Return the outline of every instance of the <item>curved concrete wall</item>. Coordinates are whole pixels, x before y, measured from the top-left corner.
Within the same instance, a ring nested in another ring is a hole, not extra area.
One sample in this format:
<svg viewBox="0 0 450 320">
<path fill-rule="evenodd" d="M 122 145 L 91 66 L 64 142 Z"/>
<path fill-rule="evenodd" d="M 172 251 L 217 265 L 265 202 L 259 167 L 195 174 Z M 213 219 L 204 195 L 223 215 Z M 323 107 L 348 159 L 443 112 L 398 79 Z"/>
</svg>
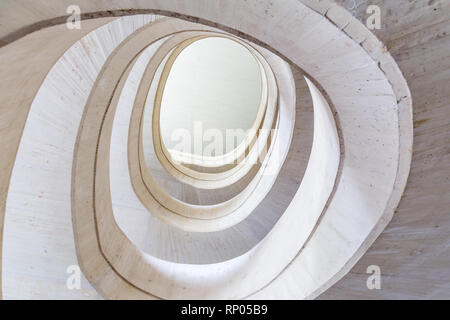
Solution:
<svg viewBox="0 0 450 320">
<path fill-rule="evenodd" d="M 415 127 L 416 140 L 412 165 L 412 173 L 404 196 L 391 224 L 350 273 L 322 296 L 326 298 L 353 297 L 445 297 L 448 290 L 448 222 L 445 211 L 448 206 L 447 198 L 439 196 L 442 191 L 448 190 L 447 150 L 449 126 L 447 90 L 435 84 L 447 81 L 448 41 L 446 30 L 449 21 L 444 18 L 449 11 L 449 5 L 444 1 L 425 3 L 396 5 L 383 1 L 374 1 L 387 11 L 383 32 L 376 32 L 386 44 L 399 62 L 413 94 L 416 118 Z M 396 85 L 403 82 L 393 62 L 386 58 L 385 50 L 376 42 L 367 40 L 371 37 L 342 11 L 328 2 L 304 1 L 307 5 L 325 16 L 302 35 L 310 47 L 301 48 L 290 42 L 289 36 L 276 29 L 265 31 L 263 25 L 253 26 L 250 22 L 263 18 L 270 22 L 267 27 L 279 17 L 285 17 L 292 8 L 299 8 L 297 3 L 287 2 L 282 5 L 269 6 L 267 10 L 246 4 L 242 9 L 251 18 L 246 20 L 223 12 L 242 12 L 226 3 L 207 6 L 200 1 L 191 7 L 179 7 L 170 1 L 162 3 L 152 3 L 153 8 L 201 18 L 210 21 L 219 21 L 220 26 L 226 26 L 264 40 L 267 45 L 282 51 L 283 55 L 293 58 L 296 52 L 303 52 L 305 57 L 330 44 L 324 40 L 329 20 L 343 30 L 357 45 L 354 52 L 364 48 L 374 60 L 360 61 L 360 65 L 346 66 L 343 58 L 334 67 L 325 60 L 321 64 L 311 65 L 300 60 L 292 59 L 312 75 L 323 87 L 339 113 L 340 124 L 347 147 L 356 142 L 351 135 L 368 134 L 367 127 L 361 122 L 352 124 L 363 126 L 365 130 L 358 133 L 356 127 L 350 131 L 347 126 L 353 122 L 353 113 L 346 113 L 344 107 L 356 102 L 363 106 L 369 97 L 380 107 L 384 105 L 386 118 L 394 118 L 396 112 L 390 109 L 390 97 L 394 97 L 399 107 L 399 126 L 409 126 L 410 117 L 401 115 L 407 110 L 410 101 L 409 92 Z M 322 283 L 316 279 L 294 278 L 285 277 L 292 286 L 287 292 L 289 297 L 315 297 L 340 277 L 344 275 L 368 247 L 390 219 L 390 214 L 395 208 L 407 174 L 407 166 L 398 172 L 402 180 L 392 188 L 397 195 L 387 201 L 387 213 L 353 260 L 347 264 L 332 282 Z M 360 81 L 369 74 L 374 82 L 386 74 L 394 86 L 393 91 L 383 97 L 369 87 L 362 86 L 350 78 L 333 79 L 329 72 L 339 73 L 346 69 L 354 71 L 355 79 Z M 361 181 L 351 176 L 351 166 L 344 166 L 339 177 L 339 183 L 349 182 L 348 186 L 357 185 L 363 189 L 372 187 L 371 181 L 381 182 L 377 178 L 390 171 L 388 158 L 384 171 L 373 171 Z M 399 141 L 380 142 L 378 153 L 399 150 L 399 165 L 407 164 L 411 147 L 406 136 L 408 131 L 400 131 Z M 367 290 L 365 268 L 373 264 L 381 265 L 384 277 L 383 290 Z M 5 25 L 0 31 L 5 42 L 11 41 L 28 30 L 21 28 L 20 19 L 11 21 L 5 16 Z M 58 2 L 53 9 L 32 17 L 28 14 L 24 14 L 26 24 L 64 14 L 65 2 Z M 339 229 L 342 212 L 334 218 L 326 214 L 314 234 L 320 235 L 322 226 L 328 225 Z M 379 204 L 365 199 L 352 203 L 354 213 L 370 211 Z M 269 284 L 270 294 L 259 297 L 285 297 L 286 292 L 276 280 Z M 338 47 L 336 55 L 323 51 L 321 58 L 334 60 L 346 51 L 339 46 L 339 41 L 345 41 L 346 37 L 341 35 L 333 45 Z M 306 28 L 293 14 L 292 20 L 284 19 L 283 23 L 292 30 Z M 358 156 L 346 147 L 344 160 L 349 164 L 364 157 L 363 152 Z M 6 177 L 11 169 L 14 153 L 1 158 Z M 7 144 L 13 151 L 21 133 L 19 128 L 8 133 L 12 142 Z M 301 281 L 319 289 L 312 292 L 299 292 L 295 281 Z M 350 98 L 345 92 L 347 84 L 364 93 L 360 98 Z M 140 9 L 140 3 L 123 1 L 123 6 L 108 9 Z M 91 3 L 80 2 L 83 8 L 92 12 L 106 10 Z M 1 49 L 1 53 L 7 56 L 23 38 Z M 296 262 L 310 267 L 316 265 L 313 259 L 300 260 Z M 395 129 L 387 127 L 381 127 L 388 136 L 396 136 Z M 365 13 L 356 7 L 353 12 L 364 22 Z M 338 190 L 332 198 L 345 200 L 348 194 L 340 194 Z M 373 62 L 378 62 L 379 70 L 367 73 Z M 354 216 L 355 228 L 361 228 L 363 222 Z M 17 4 L 5 2 L 1 4 L 9 10 Z M 306 250 L 311 252 L 315 242 L 314 236 Z M 5 197 L 8 182 L 2 181 Z M 338 89 L 337 82 L 343 79 L 345 84 Z M 338 1 L 350 9 L 349 1 Z M 328 214 L 333 208 L 333 202 L 328 204 Z M 368 161 L 367 170 L 375 168 Z M 22 110 L 26 116 L 26 101 Z M 21 118 L 11 117 L 16 121 L 25 120 Z M 6 96 L 6 102 L 13 101 Z M 374 113 L 371 117 L 379 117 Z M 349 254 L 353 249 L 349 246 Z"/>
<path fill-rule="evenodd" d="M 449 217 L 450 197 L 444 195 L 450 194 L 450 149 L 450 93 L 444 84 L 450 82 L 449 68 L 450 64 L 450 25 L 449 21 L 450 5 L 449 1 L 396 1 L 376 0 L 370 2 L 382 8 L 382 29 L 373 31 L 385 44 L 399 65 L 411 89 L 414 114 L 414 143 L 411 170 L 405 192 L 391 221 L 384 231 L 362 258 L 346 276 L 320 297 L 326 299 L 450 299 L 450 221 Z M 382 290 L 368 290 L 365 284 L 368 276 L 367 269 L 371 265 L 377 265 L 381 267 Z M 352 10 L 355 17 L 364 22 L 367 16 L 364 5 Z M 351 1 L 336 1 L 349 9 L 353 7 Z"/>
<path fill-rule="evenodd" d="M 82 291 L 66 289 L 65 282 L 68 275 L 65 270 L 71 265 L 77 265 L 71 213 L 71 173 L 73 153 L 78 127 L 89 92 L 109 52 L 126 37 L 140 27 L 154 20 L 155 16 L 132 16 L 118 19 L 84 37 L 64 53 L 64 59 L 59 59 L 47 75 L 31 105 L 12 173 L 6 208 L 5 231 L 3 237 L 3 245 L 2 270 L 4 298 L 46 298 L 85 299 L 98 296 L 95 290 L 84 281 Z M 88 50 L 95 45 L 99 50 Z"/>
</svg>

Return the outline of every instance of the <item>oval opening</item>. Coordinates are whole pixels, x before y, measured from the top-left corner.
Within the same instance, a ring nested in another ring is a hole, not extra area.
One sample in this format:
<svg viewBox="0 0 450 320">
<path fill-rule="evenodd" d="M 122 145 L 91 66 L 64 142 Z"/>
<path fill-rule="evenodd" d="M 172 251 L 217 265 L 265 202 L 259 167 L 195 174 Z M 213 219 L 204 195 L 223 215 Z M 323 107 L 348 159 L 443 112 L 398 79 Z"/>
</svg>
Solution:
<svg viewBox="0 0 450 320">
<path fill-rule="evenodd" d="M 262 72 L 259 62 L 249 50 L 237 42 L 226 38 L 216 37 L 207 37 L 194 42 L 182 50 L 173 62 L 163 89 L 160 112 L 160 123 L 161 141 L 174 159 L 181 158 L 185 163 L 189 163 L 188 159 L 192 157 L 196 159 L 207 157 L 219 157 L 234 151 L 250 133 L 251 129 L 255 127 L 258 115 L 265 106 L 261 103 L 262 99 L 263 85 Z"/>
</svg>

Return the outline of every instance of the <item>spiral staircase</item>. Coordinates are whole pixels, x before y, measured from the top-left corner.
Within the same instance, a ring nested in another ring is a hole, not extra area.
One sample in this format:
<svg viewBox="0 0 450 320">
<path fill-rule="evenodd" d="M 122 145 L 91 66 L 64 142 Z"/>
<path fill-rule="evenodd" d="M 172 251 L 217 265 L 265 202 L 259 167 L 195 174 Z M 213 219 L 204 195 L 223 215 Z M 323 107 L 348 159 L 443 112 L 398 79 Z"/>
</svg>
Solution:
<svg viewBox="0 0 450 320">
<path fill-rule="evenodd" d="M 1 117 L 0 194 L 2 297 L 25 299 L 250 299 L 433 298 L 450 297 L 449 240 L 450 114 L 446 86 L 450 80 L 449 29 L 450 3 L 443 1 L 372 1 L 384 10 L 382 29 L 371 31 L 365 25 L 365 6 L 349 8 L 352 1 L 309 0 L 259 1 L 180 0 L 150 1 L 126 0 L 106 2 L 53 0 L 0 2 L 0 113 Z M 161 131 L 162 97 L 171 69 L 184 50 L 204 39 L 226 39 L 245 48 L 257 62 L 263 86 L 253 129 L 232 153 L 186 164 L 165 146 Z M 368 290 L 365 284 L 368 265 L 380 265 L 383 277 L 383 290 Z M 83 275 L 81 290 L 67 290 L 67 266 L 79 265 Z M 68 30 L 66 8 L 74 3 L 81 8 L 81 28 Z"/>
</svg>

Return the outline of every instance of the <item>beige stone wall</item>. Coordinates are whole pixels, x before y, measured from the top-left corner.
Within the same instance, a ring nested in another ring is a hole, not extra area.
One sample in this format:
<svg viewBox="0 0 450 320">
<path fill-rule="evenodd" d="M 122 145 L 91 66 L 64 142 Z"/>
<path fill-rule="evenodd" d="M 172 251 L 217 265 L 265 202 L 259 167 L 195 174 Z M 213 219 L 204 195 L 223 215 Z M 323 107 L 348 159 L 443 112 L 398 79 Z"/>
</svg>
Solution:
<svg viewBox="0 0 450 320">
<path fill-rule="evenodd" d="M 324 299 L 341 299 L 345 298 L 364 299 L 450 299 L 450 293 L 450 114 L 450 93 L 448 89 L 450 81 L 450 4 L 447 0 L 437 1 L 406 1 L 374 0 L 369 3 L 378 5 L 382 10 L 382 29 L 373 31 L 385 44 L 399 65 L 409 85 L 412 94 L 414 117 L 414 137 L 413 158 L 406 190 L 392 220 L 380 236 L 362 258 L 348 274 L 320 297 Z M 382 277 L 382 290 L 368 290 L 365 285 L 367 277 L 366 270 L 369 265 L 380 265 Z M 364 12 L 367 5 L 363 4 L 353 13 L 363 23 L 368 15 Z M 348 8 L 352 8 L 352 1 L 338 0 Z"/>
</svg>

